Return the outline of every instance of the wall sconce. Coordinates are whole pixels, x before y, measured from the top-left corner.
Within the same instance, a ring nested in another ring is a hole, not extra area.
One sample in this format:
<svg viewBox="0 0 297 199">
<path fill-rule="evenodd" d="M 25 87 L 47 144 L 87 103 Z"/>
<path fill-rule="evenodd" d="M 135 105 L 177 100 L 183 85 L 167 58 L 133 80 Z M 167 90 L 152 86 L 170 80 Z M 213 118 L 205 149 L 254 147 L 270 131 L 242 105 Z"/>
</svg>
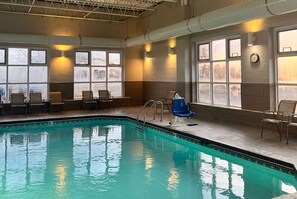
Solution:
<svg viewBox="0 0 297 199">
<path fill-rule="evenodd" d="M 145 51 L 144 54 L 144 58 L 149 58 L 149 52 Z"/>
<path fill-rule="evenodd" d="M 175 49 L 174 48 L 170 48 L 169 46 L 168 50 L 168 54 L 169 56 L 172 55 L 176 54 L 175 51 Z"/>
<path fill-rule="evenodd" d="M 253 46 L 254 44 L 254 40 L 255 42 L 256 38 L 252 32 L 248 32 L 247 35 L 247 46 Z"/>
<path fill-rule="evenodd" d="M 61 57 L 65 57 L 65 51 L 62 50 L 61 53 Z"/>
</svg>

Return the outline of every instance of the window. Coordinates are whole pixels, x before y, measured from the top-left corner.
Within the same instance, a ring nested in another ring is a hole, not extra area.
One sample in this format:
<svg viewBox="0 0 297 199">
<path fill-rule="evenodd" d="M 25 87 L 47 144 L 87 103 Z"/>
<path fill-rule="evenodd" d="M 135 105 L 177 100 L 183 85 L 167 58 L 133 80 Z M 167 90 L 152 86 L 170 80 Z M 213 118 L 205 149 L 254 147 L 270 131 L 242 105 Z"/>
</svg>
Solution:
<svg viewBox="0 0 297 199">
<path fill-rule="evenodd" d="M 122 72 L 123 74 L 122 65 L 122 58 L 120 52 L 113 52 L 98 50 L 94 50 L 90 51 L 77 51 L 75 54 L 74 80 L 74 98 L 79 100 L 82 96 L 82 90 L 93 90 L 94 97 L 98 97 L 98 90 L 109 90 L 112 96 L 122 96 Z"/>
<path fill-rule="evenodd" d="M 29 96 L 28 93 L 33 92 L 41 92 L 44 99 L 47 99 L 48 87 L 48 79 L 47 54 L 46 50 L 39 49 L 17 48 L 2 48 L 0 51 L 0 93 L 3 97 L 1 99 L 8 102 L 10 98 L 11 93 L 24 93 L 25 96 Z"/>
<path fill-rule="evenodd" d="M 197 95 L 198 102 L 216 105 L 237 107 L 241 107 L 241 39 L 236 38 L 234 39 L 222 39 L 205 42 L 197 44 L 197 62 L 196 66 L 197 76 Z"/>
<path fill-rule="evenodd" d="M 297 29 L 286 29 L 277 32 L 278 47 L 277 50 L 277 61 L 276 66 L 277 76 L 276 80 L 277 84 L 277 96 L 278 102 L 284 99 L 291 100 L 297 100 L 297 65 L 296 67 L 297 59 Z"/>
</svg>

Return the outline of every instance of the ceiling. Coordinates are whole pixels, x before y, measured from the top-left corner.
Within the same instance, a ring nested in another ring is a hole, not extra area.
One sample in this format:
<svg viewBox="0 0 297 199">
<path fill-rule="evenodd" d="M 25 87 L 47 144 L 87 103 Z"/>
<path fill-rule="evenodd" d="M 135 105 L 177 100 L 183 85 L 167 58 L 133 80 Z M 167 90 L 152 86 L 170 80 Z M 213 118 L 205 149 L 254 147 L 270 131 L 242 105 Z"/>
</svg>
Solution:
<svg viewBox="0 0 297 199">
<path fill-rule="evenodd" d="M 112 22 L 122 22 L 129 18 L 136 18 L 146 11 L 152 11 L 159 5 L 165 2 L 177 3 L 177 0 L 0 0 L 0 13 L 24 14 L 29 15 L 43 16 L 65 18 L 77 19 L 84 20 L 105 21 Z"/>
</svg>

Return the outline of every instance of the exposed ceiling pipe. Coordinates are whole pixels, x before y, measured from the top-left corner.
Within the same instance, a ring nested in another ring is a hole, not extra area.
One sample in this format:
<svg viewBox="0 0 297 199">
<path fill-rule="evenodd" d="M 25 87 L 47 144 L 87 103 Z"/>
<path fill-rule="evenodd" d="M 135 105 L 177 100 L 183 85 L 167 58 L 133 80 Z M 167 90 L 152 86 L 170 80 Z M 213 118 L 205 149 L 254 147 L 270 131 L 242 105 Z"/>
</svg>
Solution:
<svg viewBox="0 0 297 199">
<path fill-rule="evenodd" d="M 36 35 L 14 34 L 1 34 L 0 32 L 0 43 L 11 43 L 26 44 L 47 45 L 69 45 L 76 46 L 97 47 L 101 47 L 118 48 L 125 47 L 124 42 L 124 40 L 120 39 L 97 38 L 91 37 L 84 37 L 62 36 L 50 36 Z"/>
<path fill-rule="evenodd" d="M 275 15 L 280 15 L 288 13 L 297 11 L 297 0 L 250 0 L 250 1 L 237 4 L 216 10 L 206 13 L 200 16 L 195 17 L 169 26 L 152 31 L 144 35 L 129 39 L 125 41 L 126 46 L 132 46 L 144 44 L 148 42 L 154 42 L 168 39 L 174 37 L 178 37 L 194 33 L 221 28 L 237 24 L 256 19 L 269 17 Z"/>
<path fill-rule="evenodd" d="M 18 34 L 0 34 L 0 43 L 14 43 L 27 44 L 50 45 L 71 45 L 76 46 L 99 47 L 121 48 L 144 44 L 148 42 L 154 42 L 168 39 L 174 37 L 178 37 L 208 30 L 212 30 L 237 24 L 256 19 L 263 18 L 275 15 L 280 15 L 292 12 L 297 11 L 297 0 L 250 0 L 250 1 L 230 6 L 209 12 L 199 16 L 171 25 L 152 31 L 144 35 L 129 39 L 125 41 L 121 39 L 109 39 L 103 38 L 83 37 L 61 36 L 28 35 Z"/>
</svg>

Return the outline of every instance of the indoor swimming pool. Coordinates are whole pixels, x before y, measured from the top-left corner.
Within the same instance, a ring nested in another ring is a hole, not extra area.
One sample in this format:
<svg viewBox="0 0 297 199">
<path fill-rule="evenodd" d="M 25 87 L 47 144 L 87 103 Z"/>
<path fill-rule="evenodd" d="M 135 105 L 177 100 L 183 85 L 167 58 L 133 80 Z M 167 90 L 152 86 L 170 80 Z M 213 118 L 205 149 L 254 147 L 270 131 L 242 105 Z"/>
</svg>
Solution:
<svg viewBox="0 0 297 199">
<path fill-rule="evenodd" d="M 96 198 L 113 199 L 146 199 L 153 198 L 168 199 L 177 198 L 182 199 L 201 198 L 229 198 L 233 199 L 244 198 L 271 198 L 289 193 L 296 192 L 297 184 L 295 176 L 290 174 L 223 153 L 213 149 L 159 131 L 155 128 L 136 129 L 136 124 L 133 120 L 125 119 L 92 119 L 88 120 L 77 120 L 21 124 L 22 125 L 0 125 L 0 198 L 7 199 L 25 198 L 32 199 L 36 198 L 49 199 L 55 198 L 88 199 Z"/>
</svg>

